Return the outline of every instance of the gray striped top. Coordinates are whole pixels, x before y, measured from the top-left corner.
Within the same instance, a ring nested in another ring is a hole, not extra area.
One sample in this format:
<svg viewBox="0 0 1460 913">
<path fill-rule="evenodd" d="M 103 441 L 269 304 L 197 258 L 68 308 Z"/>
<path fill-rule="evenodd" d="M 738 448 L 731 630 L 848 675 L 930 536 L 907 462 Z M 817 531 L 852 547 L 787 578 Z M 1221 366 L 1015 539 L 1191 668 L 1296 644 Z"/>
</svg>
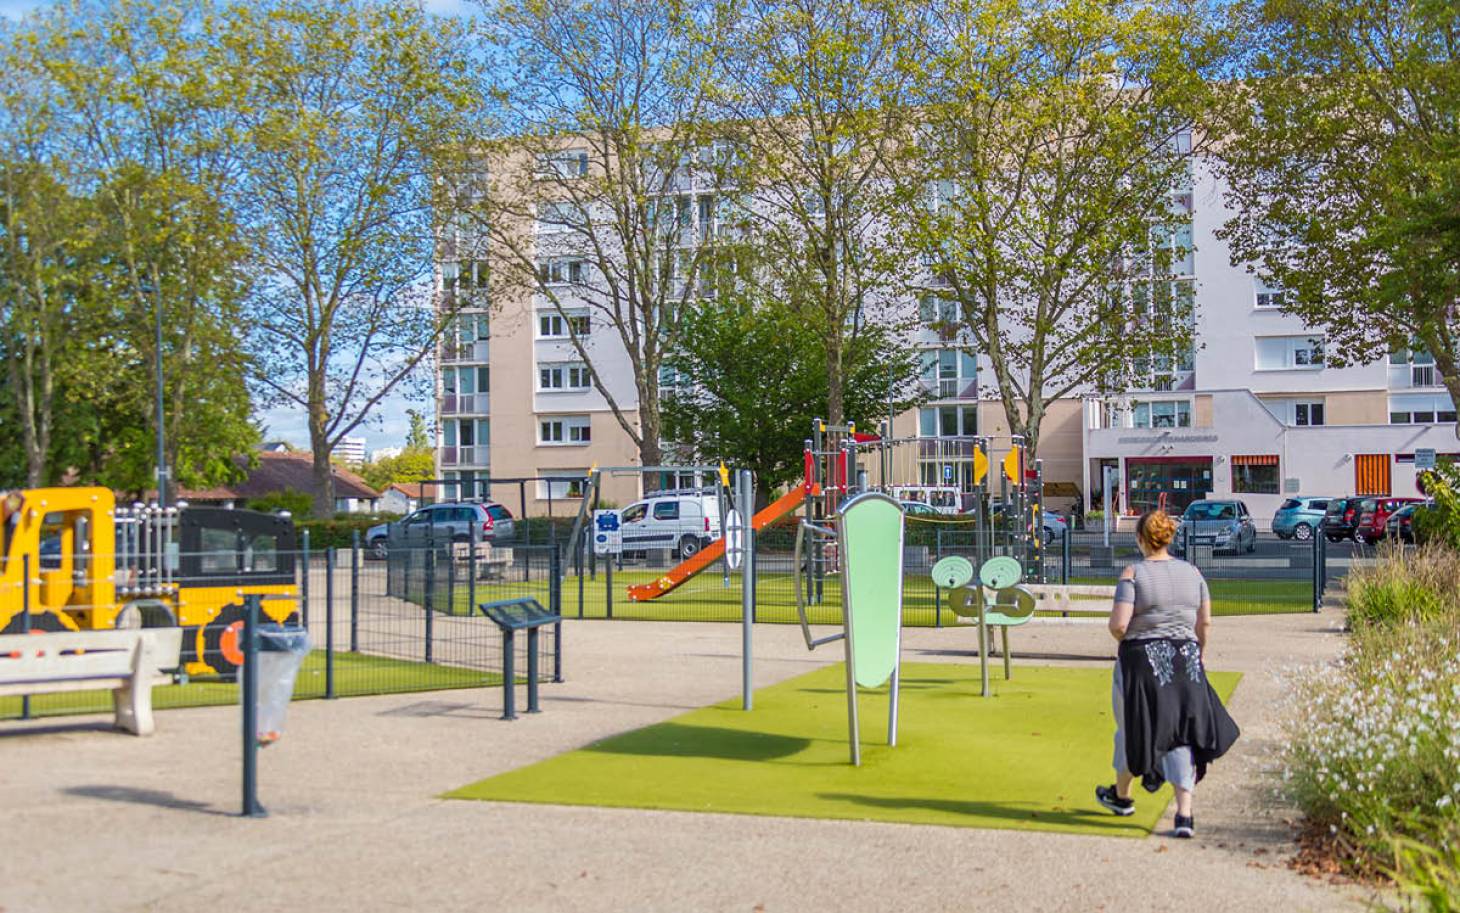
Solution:
<svg viewBox="0 0 1460 913">
<path fill-rule="evenodd" d="M 1195 625 L 1200 605 L 1209 598 L 1208 586 L 1200 571 L 1187 562 L 1177 559 L 1155 561 L 1143 560 L 1133 565 L 1134 580 L 1120 580 L 1117 584 L 1115 602 L 1134 602 L 1134 614 L 1123 638 L 1127 640 L 1160 638 L 1195 639 Z"/>
</svg>

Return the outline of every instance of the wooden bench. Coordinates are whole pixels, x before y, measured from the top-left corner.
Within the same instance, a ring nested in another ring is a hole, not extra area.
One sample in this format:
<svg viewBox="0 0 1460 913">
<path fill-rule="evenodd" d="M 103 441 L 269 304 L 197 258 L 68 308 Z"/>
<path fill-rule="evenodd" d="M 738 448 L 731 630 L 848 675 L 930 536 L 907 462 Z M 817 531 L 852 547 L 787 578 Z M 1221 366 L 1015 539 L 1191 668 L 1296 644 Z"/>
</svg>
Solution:
<svg viewBox="0 0 1460 913">
<path fill-rule="evenodd" d="M 1063 614 L 1074 612 L 1085 614 L 1094 613 L 1109 615 L 1112 609 L 1115 590 L 1114 585 L 1071 585 L 1027 583 L 1023 586 L 1035 595 L 1035 612 L 1057 612 Z"/>
<path fill-rule="evenodd" d="M 504 580 L 510 563 L 509 559 L 495 557 L 494 547 L 486 543 L 477 543 L 475 547 L 476 551 L 476 580 Z M 458 542 L 451 545 L 453 565 L 465 567 L 472 562 L 472 543 Z"/>
<path fill-rule="evenodd" d="M 171 683 L 179 665 L 182 631 L 180 627 L 0 635 L 0 697 L 106 689 L 112 689 L 116 727 L 139 735 L 149 735 L 155 730 L 151 696 L 154 685 Z"/>
</svg>

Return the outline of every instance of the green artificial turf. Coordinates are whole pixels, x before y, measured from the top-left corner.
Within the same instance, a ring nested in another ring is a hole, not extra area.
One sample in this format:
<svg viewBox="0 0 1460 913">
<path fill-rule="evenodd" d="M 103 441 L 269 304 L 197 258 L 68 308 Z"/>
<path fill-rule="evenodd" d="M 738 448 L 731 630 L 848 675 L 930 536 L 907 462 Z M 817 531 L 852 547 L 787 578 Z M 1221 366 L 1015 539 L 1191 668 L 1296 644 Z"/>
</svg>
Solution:
<svg viewBox="0 0 1460 913">
<path fill-rule="evenodd" d="M 334 679 L 336 695 L 341 697 L 481 686 L 501 683 L 501 674 L 463 668 L 347 652 L 335 652 Z M 159 686 L 153 690 L 153 705 L 155 709 L 219 705 L 239 702 L 237 685 L 233 683 L 201 680 L 184 684 Z M 98 690 L 33 695 L 31 699 L 31 711 L 34 716 L 108 712 L 112 709 L 112 691 Z M 325 652 L 316 650 L 305 658 L 295 682 L 294 699 L 322 698 L 326 692 Z M 0 719 L 20 717 L 22 710 L 21 697 L 0 697 Z"/>
<path fill-rule="evenodd" d="M 886 746 L 887 688 L 861 694 L 862 767 L 849 765 L 844 670 L 840 663 L 756 692 L 754 711 L 740 711 L 738 699 L 704 708 L 457 789 L 448 798 L 843 819 L 1134 836 L 1149 834 L 1167 805 L 1172 791 L 1138 795 L 1135 816 L 1118 819 L 1094 803 L 1094 786 L 1111 781 L 1110 670 L 1017 666 L 1011 682 L 991 668 L 992 698 L 980 698 L 977 663 L 904 664 L 898 746 Z M 1216 671 L 1210 677 L 1223 699 L 1229 697 L 1240 676 Z"/>
</svg>

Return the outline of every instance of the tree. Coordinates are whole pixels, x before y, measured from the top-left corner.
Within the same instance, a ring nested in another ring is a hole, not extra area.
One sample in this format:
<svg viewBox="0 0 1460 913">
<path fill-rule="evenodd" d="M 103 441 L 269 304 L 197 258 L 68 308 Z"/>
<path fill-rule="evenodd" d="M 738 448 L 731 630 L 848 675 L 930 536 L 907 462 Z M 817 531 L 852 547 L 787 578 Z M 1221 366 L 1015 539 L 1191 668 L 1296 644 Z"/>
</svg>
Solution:
<svg viewBox="0 0 1460 913">
<path fill-rule="evenodd" d="M 1189 223 L 1192 116 L 1204 94 L 1210 28 L 1184 7 L 1126 1 L 1058 0 L 1030 5 L 1012 0 L 957 0 L 931 17 L 929 51 L 919 63 L 920 124 L 898 165 L 908 205 L 897 209 L 899 223 L 927 267 L 923 317 L 946 331 L 965 330 L 992 364 L 993 385 L 1013 433 L 1024 437 L 1031 460 L 1037 452 L 1040 426 L 1049 402 L 1079 391 L 1149 388 L 1190 359 L 1194 325 L 1191 269 L 1180 265 L 1191 252 Z"/>
<path fill-rule="evenodd" d="M 411 408 L 407 412 L 410 422 L 405 446 L 400 454 L 366 464 L 361 471 L 361 475 L 372 488 L 381 491 L 395 483 L 415 483 L 435 478 L 435 456 L 422 414 Z"/>
<path fill-rule="evenodd" d="M 905 15 L 905 5 L 886 0 L 732 0 L 704 45 L 725 48 L 716 79 L 715 128 L 726 136 L 732 150 L 727 182 L 738 189 L 735 223 L 760 266 L 753 276 L 763 285 L 763 296 L 782 299 L 806 331 L 819 341 L 826 363 L 828 421 L 838 425 L 847 420 L 852 348 L 869 326 L 899 322 L 896 302 L 908 278 L 906 252 L 886 224 L 886 215 L 899 205 L 887 164 L 904 137 L 911 101 L 911 69 L 905 65 L 917 33 L 915 18 Z"/>
<path fill-rule="evenodd" d="M 30 477 L 54 481 L 73 469 L 81 480 L 141 492 L 155 479 L 153 381 L 157 347 L 153 327 L 159 308 L 167 318 L 163 339 L 168 457 L 173 482 L 206 486 L 238 475 L 231 455 L 256 441 L 247 393 L 236 380 L 246 364 L 238 340 L 237 230 L 219 199 L 231 162 L 227 138 L 228 80 L 215 78 L 201 63 L 209 11 L 203 2 L 177 7 L 140 0 L 104 4 L 77 3 L 32 16 L 8 34 L 4 50 L 10 81 L 1 131 L 13 165 L 11 191 L 31 187 L 32 197 L 11 193 L 11 204 L 32 201 L 27 223 L 12 226 L 46 242 L 29 250 L 30 263 L 47 265 L 29 278 L 49 281 L 53 322 L 47 343 L 32 335 L 40 360 L 29 361 L 41 395 L 27 395 L 24 377 L 11 386 L 33 415 Z M 58 358 L 46 374 L 39 361 Z M 31 306 L 40 300 L 31 280 Z M 26 212 L 10 205 L 12 217 Z"/>
<path fill-rule="evenodd" d="M 664 411 L 666 438 L 680 443 L 690 460 L 701 463 L 725 462 L 755 470 L 759 498 L 763 503 L 774 490 L 800 477 L 804 469 L 802 454 L 812 421 L 828 414 L 829 387 L 823 342 L 803 327 L 798 316 L 775 302 L 754 302 L 740 296 L 693 309 L 686 317 L 683 348 L 666 362 L 677 382 L 666 388 Z M 862 428 L 874 428 L 887 417 L 890 394 L 895 415 L 920 402 L 919 365 L 915 352 L 897 342 L 891 330 L 876 325 L 859 334 L 845 354 L 847 376 L 845 416 Z"/>
<path fill-rule="evenodd" d="M 705 73 L 715 53 L 692 44 L 692 29 L 705 26 L 708 3 L 662 3 L 655 0 L 483 0 L 492 46 L 493 97 L 499 102 L 505 138 L 491 146 L 492 178 L 475 211 L 491 251 L 493 298 L 538 296 L 561 320 L 563 334 L 589 370 L 591 382 L 638 451 L 641 466 L 663 463 L 659 387 L 661 366 L 683 340 L 683 317 L 706 288 L 701 276 L 714 248 L 723 165 L 706 130 Z M 610 383 L 623 357 L 627 358 L 633 389 Z"/>
<path fill-rule="evenodd" d="M 460 157 L 468 153 L 478 107 L 461 23 L 428 15 L 415 5 L 352 0 L 335 3 L 282 0 L 233 7 L 220 35 L 217 67 L 240 81 L 240 174 L 229 195 L 245 222 L 253 284 L 248 299 L 248 329 L 258 361 L 252 380 L 274 400 L 306 410 L 315 481 L 315 515 L 332 516 L 334 500 L 329 454 L 397 387 L 410 380 L 453 317 L 451 302 L 435 300 L 429 273 L 440 222 L 452 215 L 435 179 L 461 171 Z"/>
<path fill-rule="evenodd" d="M 1330 0 L 1255 0 L 1245 11 L 1243 30 L 1256 36 L 1246 80 L 1231 85 L 1221 124 L 1227 133 L 1222 151 L 1229 203 L 1238 213 L 1220 233 L 1230 246 L 1233 264 L 1256 264 L 1264 280 L 1284 290 L 1285 309 L 1326 332 L 1325 355 L 1330 364 L 1364 363 L 1389 348 L 1421 349 L 1432 356 L 1453 401 L 1460 406 L 1460 118 L 1460 33 L 1452 6 L 1430 0 L 1381 0 L 1357 5 Z"/>
</svg>

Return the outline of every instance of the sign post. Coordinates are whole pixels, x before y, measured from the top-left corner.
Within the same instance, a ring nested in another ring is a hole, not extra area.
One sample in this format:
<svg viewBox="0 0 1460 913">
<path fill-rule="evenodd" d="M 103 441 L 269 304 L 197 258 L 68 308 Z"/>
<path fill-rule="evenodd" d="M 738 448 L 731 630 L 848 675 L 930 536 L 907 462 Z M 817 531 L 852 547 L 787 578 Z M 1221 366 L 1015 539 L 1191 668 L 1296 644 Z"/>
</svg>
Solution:
<svg viewBox="0 0 1460 913">
<path fill-rule="evenodd" d="M 621 554 L 623 549 L 621 511 L 612 509 L 594 510 L 593 519 L 593 540 L 594 554 L 602 556 L 616 556 Z"/>
</svg>

